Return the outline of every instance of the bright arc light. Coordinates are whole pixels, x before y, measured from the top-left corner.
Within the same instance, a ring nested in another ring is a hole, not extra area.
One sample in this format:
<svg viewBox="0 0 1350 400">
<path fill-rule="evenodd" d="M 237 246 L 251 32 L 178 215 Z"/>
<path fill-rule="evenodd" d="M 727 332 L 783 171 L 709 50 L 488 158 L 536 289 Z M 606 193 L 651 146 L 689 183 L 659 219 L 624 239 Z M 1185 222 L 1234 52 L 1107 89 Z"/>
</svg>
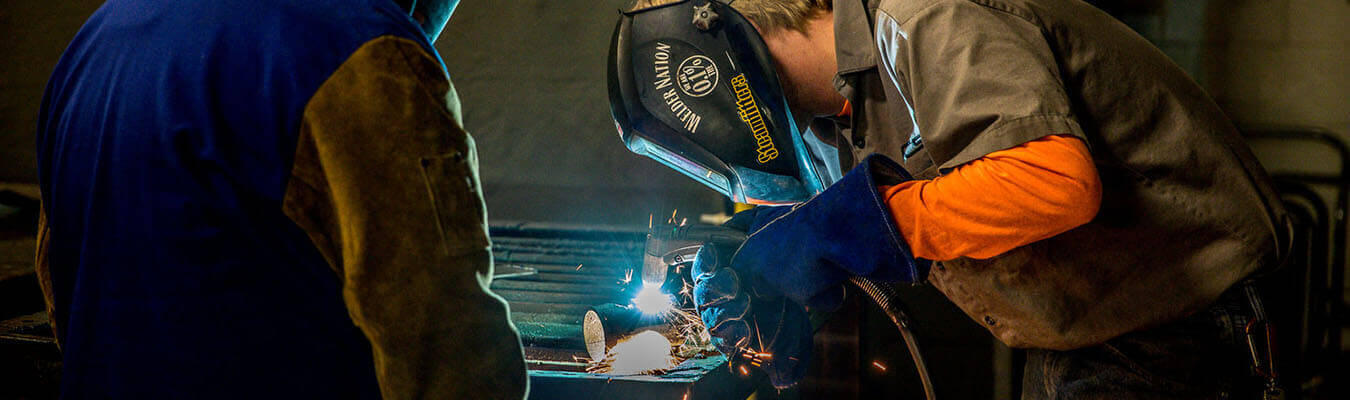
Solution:
<svg viewBox="0 0 1350 400">
<path fill-rule="evenodd" d="M 611 364 L 613 374 L 624 375 L 649 373 L 668 369 L 676 366 L 676 360 L 671 354 L 672 343 L 658 332 L 647 330 L 615 345 L 609 353 L 613 360 Z"/>
<path fill-rule="evenodd" d="M 671 312 L 674 308 L 673 300 L 671 296 L 662 292 L 659 285 L 645 285 L 632 300 L 633 305 L 641 312 L 648 315 L 663 315 Z"/>
</svg>

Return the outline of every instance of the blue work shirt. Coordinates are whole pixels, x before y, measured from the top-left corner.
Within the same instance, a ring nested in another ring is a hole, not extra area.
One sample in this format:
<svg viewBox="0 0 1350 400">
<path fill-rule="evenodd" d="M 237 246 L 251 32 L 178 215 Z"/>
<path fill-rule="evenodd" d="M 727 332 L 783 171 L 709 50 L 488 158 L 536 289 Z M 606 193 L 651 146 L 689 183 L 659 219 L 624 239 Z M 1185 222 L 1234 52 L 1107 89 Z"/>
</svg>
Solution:
<svg viewBox="0 0 1350 400">
<path fill-rule="evenodd" d="M 50 238 L 48 252 L 54 308 L 52 317 L 63 352 L 62 395 L 67 398 L 373 398 L 379 396 L 370 345 L 344 308 L 340 279 L 303 231 L 282 212 L 282 202 L 295 151 L 302 111 L 318 87 L 362 44 L 382 35 L 410 39 L 435 54 L 424 33 L 396 4 L 387 0 L 183 1 L 109 0 L 81 28 L 55 68 L 44 98 L 38 129 L 39 173 Z"/>
</svg>

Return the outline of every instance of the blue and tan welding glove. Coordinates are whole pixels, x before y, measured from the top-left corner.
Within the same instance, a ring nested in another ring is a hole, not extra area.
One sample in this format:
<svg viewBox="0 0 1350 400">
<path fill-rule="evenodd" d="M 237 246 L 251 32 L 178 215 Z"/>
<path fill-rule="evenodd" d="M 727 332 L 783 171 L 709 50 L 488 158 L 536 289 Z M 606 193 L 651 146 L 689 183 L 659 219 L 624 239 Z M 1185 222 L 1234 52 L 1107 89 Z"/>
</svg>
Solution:
<svg viewBox="0 0 1350 400">
<path fill-rule="evenodd" d="M 737 373 L 749 373 L 750 368 L 763 370 L 774 386 L 781 389 L 793 386 L 803 378 L 810 361 L 812 346 L 812 330 L 807 316 L 802 307 L 764 285 L 755 283 L 753 275 L 744 275 L 729 267 L 729 257 L 719 250 L 717 243 L 705 243 L 693 261 L 692 274 L 695 283 L 693 297 L 701 317 L 712 337 L 712 342 L 729 360 Z"/>
<path fill-rule="evenodd" d="M 914 258 L 899 232 L 889 208 L 880 195 L 878 186 L 889 186 L 913 179 L 904 169 L 887 157 L 873 154 L 820 194 L 788 211 L 777 210 L 756 214 L 748 225 L 748 237 L 732 257 L 731 266 L 736 270 L 750 273 L 790 299 L 812 310 L 831 311 L 837 308 L 843 301 L 843 283 L 855 275 L 881 282 L 918 282 L 927 277 L 930 262 Z"/>
</svg>

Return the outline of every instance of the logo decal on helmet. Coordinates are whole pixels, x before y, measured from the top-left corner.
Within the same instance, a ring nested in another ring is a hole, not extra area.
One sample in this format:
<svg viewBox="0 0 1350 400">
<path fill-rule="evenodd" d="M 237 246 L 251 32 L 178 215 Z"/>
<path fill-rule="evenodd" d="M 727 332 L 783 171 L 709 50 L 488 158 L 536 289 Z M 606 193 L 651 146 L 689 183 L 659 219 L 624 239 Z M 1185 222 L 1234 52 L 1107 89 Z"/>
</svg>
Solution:
<svg viewBox="0 0 1350 400">
<path fill-rule="evenodd" d="M 778 151 L 775 147 L 762 115 L 747 82 L 744 74 L 740 74 L 730 80 L 737 100 L 738 112 L 741 120 L 749 127 L 758 146 L 757 151 L 757 160 L 761 165 L 778 157 Z"/>
<path fill-rule="evenodd" d="M 702 118 L 698 115 L 683 102 L 672 85 L 670 74 L 670 45 L 658 42 L 653 57 L 653 64 L 656 75 L 656 79 L 653 83 L 655 90 L 659 91 L 669 87 L 661 96 L 662 100 L 666 103 L 674 117 L 678 118 L 688 132 L 695 132 Z M 681 90 L 685 90 L 682 76 L 677 76 L 681 81 Z M 713 67 L 713 79 L 715 79 L 715 67 Z M 684 63 L 688 63 L 689 59 L 686 59 Z M 712 65 L 710 59 L 707 64 Z M 711 87 L 706 91 L 711 92 Z"/>
<path fill-rule="evenodd" d="M 718 68 L 708 57 L 701 55 L 694 55 L 685 59 L 679 66 L 677 77 L 682 93 L 694 97 L 702 97 L 712 92 L 718 81 Z"/>
</svg>

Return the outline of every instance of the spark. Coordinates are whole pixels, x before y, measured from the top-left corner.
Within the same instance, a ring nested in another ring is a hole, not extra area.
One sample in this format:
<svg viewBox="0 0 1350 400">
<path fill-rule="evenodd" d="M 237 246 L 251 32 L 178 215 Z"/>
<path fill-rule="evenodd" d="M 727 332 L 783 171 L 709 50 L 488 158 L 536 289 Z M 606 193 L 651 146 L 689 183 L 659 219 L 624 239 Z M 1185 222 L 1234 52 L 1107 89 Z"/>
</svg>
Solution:
<svg viewBox="0 0 1350 400">
<path fill-rule="evenodd" d="M 674 209 L 672 212 L 672 214 L 668 222 L 668 223 L 673 224 L 674 224 L 676 220 L 675 219 L 678 209 Z"/>
<path fill-rule="evenodd" d="M 627 285 L 631 282 L 633 273 L 633 269 L 628 269 L 625 274 L 625 277 L 619 281 L 620 286 L 621 285 Z"/>
<path fill-rule="evenodd" d="M 884 372 L 887 370 L 886 366 L 881 363 L 878 361 L 873 361 L 872 365 Z"/>
<path fill-rule="evenodd" d="M 682 219 L 679 225 L 681 226 L 685 226 L 687 224 L 688 218 L 686 217 L 687 218 L 682 218 Z"/>
<path fill-rule="evenodd" d="M 738 340 L 735 347 L 740 348 L 744 348 L 749 346 L 750 337 L 743 337 Z"/>
<path fill-rule="evenodd" d="M 654 215 L 653 213 L 649 213 L 649 218 L 648 225 L 649 231 L 652 229 L 653 225 L 653 219 Z"/>
<path fill-rule="evenodd" d="M 773 356 L 771 353 L 765 352 L 756 352 L 746 348 L 741 348 L 740 356 L 747 359 L 752 366 L 760 367 L 766 362 L 772 360 Z"/>
<path fill-rule="evenodd" d="M 671 312 L 667 316 L 667 320 L 680 325 L 686 328 L 702 328 L 702 321 L 693 310 L 689 310 L 672 308 Z"/>
<path fill-rule="evenodd" d="M 660 285 L 644 285 L 643 287 L 632 300 L 633 305 L 639 310 L 645 314 L 652 315 L 668 315 L 674 308 L 671 296 L 661 291 Z"/>
<path fill-rule="evenodd" d="M 739 368 L 742 375 L 749 375 L 748 369 L 743 365 L 739 366 Z"/>
<path fill-rule="evenodd" d="M 762 350 L 764 349 L 762 347 L 765 342 L 763 340 L 760 327 L 758 325 L 758 321 L 756 318 L 754 322 L 755 324 L 755 332 L 759 343 L 761 347 L 761 351 Z"/>
<path fill-rule="evenodd" d="M 688 310 L 675 308 L 664 317 L 680 330 L 685 335 L 688 340 L 693 340 L 694 343 L 707 343 L 712 339 L 701 319 L 692 309 Z"/>
<path fill-rule="evenodd" d="M 579 264 L 576 268 L 576 270 L 580 270 L 584 264 Z"/>
</svg>

